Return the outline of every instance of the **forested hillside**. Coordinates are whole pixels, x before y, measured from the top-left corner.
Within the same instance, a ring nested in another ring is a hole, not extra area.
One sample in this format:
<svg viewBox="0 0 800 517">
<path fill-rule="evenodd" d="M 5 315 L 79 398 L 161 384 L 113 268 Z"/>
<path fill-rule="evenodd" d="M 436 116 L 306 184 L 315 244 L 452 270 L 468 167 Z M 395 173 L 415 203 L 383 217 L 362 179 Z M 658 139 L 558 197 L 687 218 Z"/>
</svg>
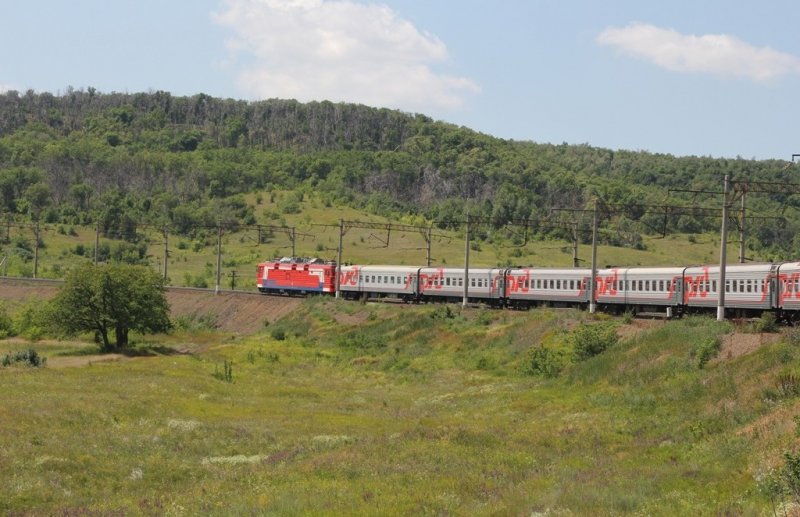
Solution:
<svg viewBox="0 0 800 517">
<path fill-rule="evenodd" d="M 105 94 L 90 90 L 68 90 L 64 95 L 10 92 L 0 95 L 0 218 L 76 224 L 99 223 L 105 235 L 129 235 L 137 223 L 169 225 L 178 233 L 188 233 L 195 227 L 231 223 L 254 224 L 262 217 L 242 199 L 243 193 L 288 190 L 319 193 L 327 203 L 358 206 L 389 217 L 412 214 L 442 223 L 464 220 L 465 213 L 492 220 L 497 227 L 515 219 L 541 223 L 540 236 L 567 232 L 547 224 L 553 207 L 584 208 L 599 200 L 603 225 L 629 229 L 633 233 L 718 231 L 720 218 L 703 211 L 655 209 L 652 205 L 721 207 L 721 196 L 669 192 L 673 189 L 720 191 L 725 173 L 735 180 L 789 181 L 798 173 L 779 161 L 686 157 L 595 148 L 588 145 L 555 145 L 503 140 L 413 114 L 358 105 L 280 100 L 249 102 L 198 95 L 180 98 L 167 93 Z M 800 256 L 795 196 L 786 194 L 748 195 L 749 248 L 769 257 Z M 636 245 L 635 239 L 619 244 Z"/>
</svg>

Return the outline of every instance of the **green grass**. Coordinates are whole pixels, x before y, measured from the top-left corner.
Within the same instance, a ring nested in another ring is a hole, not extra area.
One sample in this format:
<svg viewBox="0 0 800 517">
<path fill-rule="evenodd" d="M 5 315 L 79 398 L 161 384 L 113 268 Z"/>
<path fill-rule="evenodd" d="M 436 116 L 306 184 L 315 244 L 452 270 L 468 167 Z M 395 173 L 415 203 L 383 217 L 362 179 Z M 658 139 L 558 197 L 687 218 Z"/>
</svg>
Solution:
<svg viewBox="0 0 800 517">
<path fill-rule="evenodd" d="M 0 513 L 31 511 L 37 514 L 324 514 L 591 515 L 769 514 L 769 501 L 756 490 L 756 474 L 780 462 L 782 452 L 795 444 L 795 396 L 768 398 L 765 393 L 782 372 L 797 370 L 798 350 L 782 341 L 736 359 L 710 362 L 698 369 L 694 350 L 698 343 L 732 332 L 730 326 L 695 318 L 669 323 L 620 342 L 596 356 L 570 365 L 555 379 L 524 375 L 533 346 L 567 346 L 578 323 L 596 321 L 584 312 L 540 310 L 528 312 L 464 310 L 456 306 L 397 307 L 318 299 L 306 301 L 298 312 L 255 335 L 219 344 L 203 333 L 201 347 L 187 334 L 152 339 L 142 347 L 195 351 L 191 353 L 161 353 L 72 368 L 0 368 Z M 81 354 L 95 345 L 33 343 L 43 355 Z M 0 340 L 0 354 L 31 344 Z M 215 377 L 227 360 L 231 365 L 231 383 Z M 272 339 L 274 329 L 284 329 L 284 340 Z"/>
<path fill-rule="evenodd" d="M 392 221 L 347 207 L 327 207 L 318 199 L 309 197 L 300 204 L 301 212 L 296 214 L 281 214 L 280 201 L 287 193 L 277 192 L 273 203 L 268 195 L 262 195 L 261 205 L 256 203 L 256 193 L 245 197 L 254 206 L 258 224 L 297 227 L 296 253 L 300 256 L 317 256 L 329 259 L 336 259 L 339 233 L 338 219 L 388 223 L 415 224 L 415 220 Z M 601 268 L 608 264 L 632 266 L 717 263 L 719 255 L 718 237 L 693 236 L 692 242 L 684 235 L 672 235 L 662 238 L 644 236 L 645 250 L 598 246 L 598 263 Z M 385 231 L 349 228 L 343 242 L 343 261 L 351 263 L 425 265 L 427 244 L 420 233 L 392 231 L 388 236 Z M 254 290 L 254 265 L 268 258 L 291 255 L 291 244 L 287 233 L 277 231 L 264 243 L 258 244 L 257 231 L 224 233 L 221 284 L 228 289 L 235 271 L 237 288 Z M 506 234 L 493 235 L 492 242 L 482 242 L 470 254 L 471 265 L 478 268 L 501 264 L 572 267 L 572 244 L 564 241 L 533 241 L 521 246 L 514 246 Z M 41 237 L 45 246 L 39 250 L 38 276 L 44 278 L 62 278 L 65 271 L 82 261 L 92 260 L 95 237 L 95 228 L 67 225 L 44 225 Z M 168 276 L 172 285 L 194 285 L 200 282 L 211 287 L 215 286 L 216 230 L 210 229 L 196 239 L 170 234 L 168 242 L 169 251 Z M 31 229 L 14 227 L 0 231 L 2 240 L 10 233 L 10 242 L 0 245 L 0 258 L 8 256 L 0 270 L 0 274 L 31 277 L 33 273 L 32 253 L 18 251 L 16 245 L 20 239 L 32 250 L 33 235 Z M 440 266 L 462 266 L 464 258 L 464 242 L 462 233 L 436 230 L 432 245 L 432 264 Z M 148 243 L 147 260 L 154 268 L 163 271 L 164 241 L 163 234 L 153 229 L 141 229 L 142 234 Z M 589 267 L 591 246 L 583 244 L 578 247 L 581 264 Z M 728 252 L 732 261 L 737 252 L 733 244 Z M 84 250 L 83 257 L 75 253 L 81 246 Z M 101 244 L 114 242 L 101 237 Z"/>
</svg>

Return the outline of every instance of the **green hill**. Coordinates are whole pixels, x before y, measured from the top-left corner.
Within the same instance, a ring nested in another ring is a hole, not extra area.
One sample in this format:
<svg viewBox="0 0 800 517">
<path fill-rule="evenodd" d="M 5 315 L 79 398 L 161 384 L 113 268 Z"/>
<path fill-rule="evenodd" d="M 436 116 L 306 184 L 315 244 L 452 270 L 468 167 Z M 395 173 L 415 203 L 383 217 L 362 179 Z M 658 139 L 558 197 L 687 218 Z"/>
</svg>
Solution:
<svg viewBox="0 0 800 517">
<path fill-rule="evenodd" d="M 14 226 L 40 222 L 54 231 L 62 224 L 80 234 L 99 226 L 102 238 L 127 240 L 134 247 L 106 251 L 116 259 L 155 261 L 161 254 L 142 244 L 151 228 L 164 228 L 184 239 L 207 242 L 216 225 L 297 224 L 329 223 L 349 210 L 395 222 L 434 223 L 439 230 L 457 230 L 466 215 L 485 222 L 474 237 L 482 249 L 498 243 L 509 249 L 531 240 L 572 241 L 574 225 L 583 244 L 588 243 L 591 218 L 588 213 L 554 212 L 553 208 L 588 209 L 599 203 L 602 245 L 642 250 L 658 235 L 718 233 L 720 195 L 691 195 L 682 190 L 720 191 L 724 174 L 736 181 L 792 182 L 793 172 L 783 162 L 660 155 L 634 151 L 601 149 L 585 145 L 555 145 L 503 140 L 413 114 L 356 105 L 272 100 L 252 103 L 206 96 L 176 97 L 168 93 L 104 94 L 92 90 L 69 90 L 63 95 L 9 92 L 0 95 L 0 215 L 9 230 L 0 234 L 5 255 L 22 256 L 32 251 L 30 228 Z M 776 194 L 748 194 L 747 255 L 754 259 L 778 259 L 798 256 L 796 198 L 788 188 Z M 329 244 L 316 241 L 313 251 L 325 252 Z M 24 230 L 20 242 L 12 242 L 15 229 Z M 526 232 L 511 223 L 527 222 Z M 94 248 L 92 236 L 82 245 Z M 304 199 L 317 204 L 311 211 Z"/>
</svg>

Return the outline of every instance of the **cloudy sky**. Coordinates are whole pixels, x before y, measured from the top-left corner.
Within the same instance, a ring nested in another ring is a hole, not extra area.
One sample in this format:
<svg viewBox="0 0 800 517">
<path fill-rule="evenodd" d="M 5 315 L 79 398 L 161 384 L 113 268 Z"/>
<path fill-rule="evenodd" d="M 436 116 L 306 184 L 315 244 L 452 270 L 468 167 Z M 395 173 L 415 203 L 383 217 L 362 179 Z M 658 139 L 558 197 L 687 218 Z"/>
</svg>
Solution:
<svg viewBox="0 0 800 517">
<path fill-rule="evenodd" d="M 672 0 L 668 2 L 637 0 L 246 0 L 4 0 L 3 29 L 0 33 L 0 90 L 64 92 L 68 87 L 127 92 L 165 90 L 177 95 L 206 94 L 250 100 L 283 98 L 353 102 L 425 114 L 503 138 L 690 155 L 790 160 L 800 149 L 797 97 L 800 92 L 800 3 L 795 0 Z"/>
</svg>

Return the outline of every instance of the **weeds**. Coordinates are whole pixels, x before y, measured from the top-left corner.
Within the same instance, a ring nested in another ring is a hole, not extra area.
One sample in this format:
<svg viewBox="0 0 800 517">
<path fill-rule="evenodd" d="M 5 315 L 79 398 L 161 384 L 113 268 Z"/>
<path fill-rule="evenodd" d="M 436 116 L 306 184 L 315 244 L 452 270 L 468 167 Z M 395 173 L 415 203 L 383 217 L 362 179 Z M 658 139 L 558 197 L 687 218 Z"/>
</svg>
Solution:
<svg viewBox="0 0 800 517">
<path fill-rule="evenodd" d="M 46 357 L 39 355 L 37 351 L 31 348 L 24 351 L 17 352 L 13 354 L 6 354 L 0 361 L 3 367 L 16 366 L 41 367 L 45 366 L 47 361 Z"/>
<path fill-rule="evenodd" d="M 693 358 L 698 369 L 703 369 L 710 360 L 716 357 L 721 347 L 721 341 L 716 337 L 710 337 L 696 344 L 691 350 L 690 355 Z"/>
<path fill-rule="evenodd" d="M 763 312 L 760 318 L 755 322 L 754 326 L 754 330 L 759 333 L 775 333 L 780 331 L 780 327 L 773 312 Z"/>
<path fill-rule="evenodd" d="M 781 398 L 789 398 L 800 395 L 800 379 L 798 376 L 791 373 L 783 373 L 778 376 L 776 383 L 776 387 Z"/>
<path fill-rule="evenodd" d="M 8 314 L 5 305 L 0 301 L 0 340 L 15 334 L 14 329 L 13 322 L 11 318 Z"/>
<path fill-rule="evenodd" d="M 204 331 L 210 331 L 217 328 L 217 324 L 215 319 L 212 315 L 204 314 L 192 314 L 187 316 L 179 316 L 173 320 L 173 325 L 175 329 L 189 332 Z"/>
<path fill-rule="evenodd" d="M 222 371 L 219 370 L 219 366 L 215 364 L 215 370 L 213 374 L 213 377 L 224 382 L 233 383 L 233 376 L 232 361 L 224 360 L 223 365 Z"/>
</svg>

